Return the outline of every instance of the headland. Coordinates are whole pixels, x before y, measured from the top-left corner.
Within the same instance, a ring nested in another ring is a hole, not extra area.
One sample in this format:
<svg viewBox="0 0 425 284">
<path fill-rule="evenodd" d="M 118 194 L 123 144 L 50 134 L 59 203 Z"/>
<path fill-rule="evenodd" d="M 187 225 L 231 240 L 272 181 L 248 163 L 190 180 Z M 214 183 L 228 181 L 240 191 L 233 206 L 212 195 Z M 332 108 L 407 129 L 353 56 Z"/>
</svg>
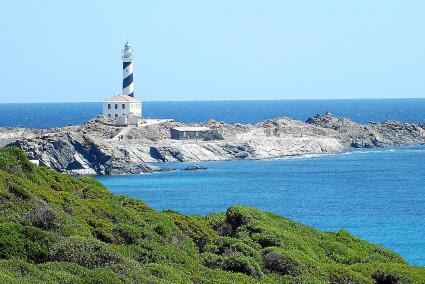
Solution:
<svg viewBox="0 0 425 284">
<path fill-rule="evenodd" d="M 211 120 L 201 124 L 187 124 L 170 120 L 152 120 L 146 119 L 140 125 L 117 126 L 114 120 L 104 116 L 100 116 L 82 125 L 48 129 L 0 128 L 0 147 L 15 146 L 24 150 L 29 158 L 39 164 L 61 172 L 76 174 L 109 175 L 161 171 L 161 162 L 195 162 L 243 159 L 271 159 L 307 155 L 335 154 L 358 148 L 369 148 L 425 144 L 425 125 L 387 121 L 376 123 L 359 124 L 348 119 L 335 116 L 329 113 L 308 118 L 305 122 L 286 118 L 271 119 L 255 124 L 232 124 Z M 172 129 L 194 128 L 212 129 L 214 135 L 207 137 L 183 139 L 171 139 Z"/>
</svg>

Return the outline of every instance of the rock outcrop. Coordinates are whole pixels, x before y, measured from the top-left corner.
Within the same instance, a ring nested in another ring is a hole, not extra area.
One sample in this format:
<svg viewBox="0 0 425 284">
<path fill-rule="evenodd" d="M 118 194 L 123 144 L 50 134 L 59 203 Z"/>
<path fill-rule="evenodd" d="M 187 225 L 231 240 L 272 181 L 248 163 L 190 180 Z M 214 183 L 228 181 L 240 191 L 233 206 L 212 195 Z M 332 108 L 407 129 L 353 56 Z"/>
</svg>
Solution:
<svg viewBox="0 0 425 284">
<path fill-rule="evenodd" d="M 326 113 L 325 115 L 317 115 L 308 119 L 306 123 L 326 129 L 331 129 L 337 131 L 340 135 L 340 139 L 345 145 L 357 148 L 367 148 L 393 146 L 404 146 L 424 143 L 425 135 L 425 128 L 419 124 L 418 125 L 398 122 L 396 121 L 385 121 L 381 123 L 375 123 L 371 122 L 367 124 L 363 125 L 358 124 L 348 119 L 336 117 L 330 113 Z"/>
<path fill-rule="evenodd" d="M 0 146 L 15 146 L 24 150 L 30 159 L 38 160 L 40 164 L 62 172 L 77 174 L 123 174 L 160 171 L 157 162 L 193 162 L 242 159 L 268 159 L 302 155 L 339 153 L 353 148 L 364 148 L 421 144 L 425 143 L 425 127 L 419 124 L 409 124 L 391 121 L 361 125 L 348 119 L 336 117 L 329 113 L 309 118 L 306 122 L 283 118 L 272 119 L 256 124 L 229 124 L 212 120 L 200 125 L 209 127 L 217 131 L 222 139 L 213 141 L 173 140 L 169 138 L 171 127 L 186 125 L 181 122 L 148 120 L 142 127 L 118 127 L 107 117 L 99 117 L 82 125 L 43 130 L 37 129 L 8 128 L 1 129 Z"/>
</svg>

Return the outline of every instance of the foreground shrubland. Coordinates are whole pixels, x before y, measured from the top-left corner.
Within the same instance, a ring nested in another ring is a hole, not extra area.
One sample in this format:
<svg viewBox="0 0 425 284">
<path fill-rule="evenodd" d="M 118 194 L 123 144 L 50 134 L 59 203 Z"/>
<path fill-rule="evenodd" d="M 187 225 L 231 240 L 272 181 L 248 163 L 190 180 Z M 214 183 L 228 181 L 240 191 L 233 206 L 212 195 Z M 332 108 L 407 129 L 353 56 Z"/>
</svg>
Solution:
<svg viewBox="0 0 425 284">
<path fill-rule="evenodd" d="M 94 179 L 89 177 L 77 178 L 32 165 L 21 150 L 14 148 L 7 148 L 0 151 L 0 283 L 328 283 L 425 283 L 425 268 L 410 266 L 397 254 L 378 246 L 361 240 L 344 231 L 333 233 L 319 231 L 273 214 L 246 207 L 232 206 L 224 213 L 202 216 L 187 216 L 171 211 L 158 212 L 150 208 L 141 201 L 125 196 L 114 196 Z"/>
</svg>

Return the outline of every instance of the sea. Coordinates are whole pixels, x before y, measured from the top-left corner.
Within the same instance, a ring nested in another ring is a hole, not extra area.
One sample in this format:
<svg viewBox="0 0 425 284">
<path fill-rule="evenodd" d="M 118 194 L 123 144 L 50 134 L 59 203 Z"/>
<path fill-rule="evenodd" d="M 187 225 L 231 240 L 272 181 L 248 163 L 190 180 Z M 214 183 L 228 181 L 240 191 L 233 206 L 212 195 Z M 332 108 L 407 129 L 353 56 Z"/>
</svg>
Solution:
<svg viewBox="0 0 425 284">
<path fill-rule="evenodd" d="M 425 266 L 425 146 L 413 146 L 378 149 L 364 149 L 336 155 L 312 156 L 260 161 L 237 161 L 194 163 L 166 163 L 161 166 L 179 169 L 192 164 L 206 166 L 206 171 L 179 171 L 123 176 L 96 176 L 113 193 L 127 195 L 144 200 L 148 205 L 158 210 L 171 209 L 187 214 L 205 214 L 224 211 L 230 206 L 235 204 L 252 206 L 287 217 L 324 231 L 346 230 L 360 238 L 379 244 L 400 254 L 411 264 Z M 363 123 L 387 120 L 397 120 L 405 122 L 425 123 L 425 99 L 390 99 L 386 100 L 296 100 L 262 101 L 160 102 L 143 102 L 144 117 L 157 118 L 170 118 L 186 122 L 200 122 L 212 119 L 233 123 L 255 123 L 275 117 L 287 117 L 303 120 L 318 113 L 330 112 Z M 101 113 L 101 103 L 64 103 L 60 104 L 0 104 L 0 127 L 23 127 L 50 128 L 83 123 Z"/>
</svg>

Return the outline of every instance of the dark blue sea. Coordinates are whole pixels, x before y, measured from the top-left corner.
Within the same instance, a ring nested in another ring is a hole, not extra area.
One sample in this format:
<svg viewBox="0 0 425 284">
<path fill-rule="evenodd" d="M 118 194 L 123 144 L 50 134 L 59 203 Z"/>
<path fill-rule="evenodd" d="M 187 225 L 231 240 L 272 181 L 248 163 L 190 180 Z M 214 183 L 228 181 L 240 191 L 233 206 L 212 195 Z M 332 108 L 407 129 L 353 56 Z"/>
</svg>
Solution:
<svg viewBox="0 0 425 284">
<path fill-rule="evenodd" d="M 425 145 L 415 147 L 393 148 L 351 152 L 345 154 L 316 157 L 306 157 L 265 161 L 239 161 L 202 163 L 209 169 L 205 171 L 181 171 L 127 176 L 97 177 L 108 189 L 117 194 L 126 194 L 143 200 L 152 207 L 158 209 L 168 208 L 190 214 L 204 214 L 223 211 L 229 206 L 235 204 L 250 205 L 288 217 L 322 230 L 331 231 L 345 229 L 359 237 L 382 245 L 399 253 L 413 264 L 425 266 Z M 329 111 L 340 116 L 348 117 L 358 122 L 380 121 L 389 119 L 425 123 L 425 99 L 397 100 L 310 100 L 288 101 L 237 101 L 215 102 L 147 102 L 143 104 L 145 116 L 153 118 L 171 118 L 187 122 L 200 122 L 212 118 L 229 122 L 254 123 L 270 118 L 283 116 L 303 120 L 314 114 Z M 100 113 L 100 103 L 83 103 L 79 104 L 0 104 L 0 126 L 15 126 L 47 128 L 82 123 Z M 164 164 L 169 167 L 183 167 L 188 164 Z"/>
<path fill-rule="evenodd" d="M 320 113 L 331 112 L 336 115 L 350 118 L 355 121 L 362 123 L 390 120 L 397 120 L 405 122 L 425 123 L 425 99 L 372 99 L 366 100 L 361 99 L 357 100 L 290 100 L 268 101 L 204 101 L 182 102 L 143 102 L 143 115 L 148 118 L 172 118 L 179 121 L 188 122 L 204 122 L 211 118 L 230 123 L 256 123 L 268 119 L 278 117 L 288 117 L 300 120 L 304 120 L 313 115 Z M 42 103 L 38 104 L 0 104 L 0 127 L 16 127 L 47 128 L 81 124 L 94 117 L 101 114 L 102 108 L 101 103 L 57 103 L 51 104 Z"/>
</svg>

